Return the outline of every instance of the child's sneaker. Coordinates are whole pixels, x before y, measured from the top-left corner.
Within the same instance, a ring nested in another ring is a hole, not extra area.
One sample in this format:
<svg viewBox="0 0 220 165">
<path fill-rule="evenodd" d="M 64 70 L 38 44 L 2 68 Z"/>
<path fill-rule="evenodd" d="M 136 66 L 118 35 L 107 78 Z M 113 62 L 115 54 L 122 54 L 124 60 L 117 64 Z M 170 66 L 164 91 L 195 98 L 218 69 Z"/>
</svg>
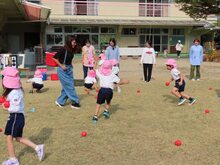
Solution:
<svg viewBox="0 0 220 165">
<path fill-rule="evenodd" d="M 195 103 L 197 101 L 195 100 L 197 99 L 193 98 L 189 101 L 189 105 L 191 105 Z"/>
<path fill-rule="evenodd" d="M 103 113 L 103 114 L 105 118 L 109 118 L 110 116 L 110 115 L 109 111 L 105 110 Z"/>
<path fill-rule="evenodd" d="M 7 160 L 3 162 L 2 161 L 2 165 L 19 165 L 19 163 L 17 159 L 16 158 L 12 158 Z"/>
<path fill-rule="evenodd" d="M 44 146 L 42 143 L 41 145 L 37 145 L 37 149 L 36 150 L 39 161 L 41 161 L 43 159 L 44 153 Z"/>
<path fill-rule="evenodd" d="M 93 116 L 92 121 L 93 123 L 97 123 L 98 121 L 98 120 L 97 116 Z"/>
<path fill-rule="evenodd" d="M 180 98 L 178 102 L 178 106 L 183 104 L 186 100 L 185 98 Z"/>
<path fill-rule="evenodd" d="M 117 92 L 120 93 L 121 93 L 121 88 L 119 87 L 117 87 Z"/>
</svg>

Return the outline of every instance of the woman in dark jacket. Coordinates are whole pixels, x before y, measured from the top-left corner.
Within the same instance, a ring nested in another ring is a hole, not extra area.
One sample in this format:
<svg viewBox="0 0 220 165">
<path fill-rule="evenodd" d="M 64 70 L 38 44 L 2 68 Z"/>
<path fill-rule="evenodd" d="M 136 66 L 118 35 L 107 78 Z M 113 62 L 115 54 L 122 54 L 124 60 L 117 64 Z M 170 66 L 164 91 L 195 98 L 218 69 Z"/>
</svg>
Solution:
<svg viewBox="0 0 220 165">
<path fill-rule="evenodd" d="M 77 43 L 75 38 L 71 36 L 69 37 L 68 37 L 66 41 L 65 46 L 58 51 L 53 58 L 53 59 L 58 65 L 57 71 L 59 79 L 61 83 L 62 87 L 61 94 L 58 98 L 55 103 L 56 105 L 62 108 L 65 104 L 68 98 L 72 101 L 71 108 L 79 109 L 80 105 L 79 103 L 79 99 L 76 93 L 74 85 L 74 81 L 72 63 L 72 59 L 74 58 L 74 54 L 76 51 L 77 47 Z"/>
</svg>

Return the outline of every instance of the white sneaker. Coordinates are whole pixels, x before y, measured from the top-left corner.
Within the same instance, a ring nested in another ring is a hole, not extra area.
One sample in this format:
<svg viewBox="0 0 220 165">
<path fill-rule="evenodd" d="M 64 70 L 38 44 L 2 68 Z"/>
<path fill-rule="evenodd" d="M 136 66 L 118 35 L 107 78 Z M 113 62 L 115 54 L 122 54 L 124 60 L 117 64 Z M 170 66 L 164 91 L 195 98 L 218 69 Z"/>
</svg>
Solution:
<svg viewBox="0 0 220 165">
<path fill-rule="evenodd" d="M 197 79 L 197 81 L 200 81 L 200 79 Z"/>
<path fill-rule="evenodd" d="M 44 155 L 44 146 L 42 143 L 41 145 L 37 145 L 37 150 L 36 150 L 39 161 L 41 161 L 43 159 Z"/>
<path fill-rule="evenodd" d="M 58 107 L 63 108 L 63 105 L 59 104 L 56 100 L 55 103 Z"/>
<path fill-rule="evenodd" d="M 190 80 L 195 81 L 194 77 L 193 79 Z"/>
<path fill-rule="evenodd" d="M 122 93 L 120 92 L 122 91 L 120 87 L 118 87 L 117 90 L 118 93 Z"/>
<path fill-rule="evenodd" d="M 3 162 L 2 161 L 2 165 L 19 165 L 19 163 L 17 159 L 15 158 L 16 159 L 12 158 L 7 160 Z"/>
</svg>

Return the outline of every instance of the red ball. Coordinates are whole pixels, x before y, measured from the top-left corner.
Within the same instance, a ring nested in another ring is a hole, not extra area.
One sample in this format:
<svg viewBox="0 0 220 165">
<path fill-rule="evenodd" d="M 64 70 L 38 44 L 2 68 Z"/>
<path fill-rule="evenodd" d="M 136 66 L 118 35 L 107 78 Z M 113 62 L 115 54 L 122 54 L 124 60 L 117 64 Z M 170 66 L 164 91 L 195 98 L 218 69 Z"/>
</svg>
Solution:
<svg viewBox="0 0 220 165">
<path fill-rule="evenodd" d="M 181 146 L 182 144 L 181 140 L 176 140 L 175 143 L 176 146 Z"/>
<path fill-rule="evenodd" d="M 84 130 L 81 134 L 82 137 L 86 137 L 87 136 L 87 132 L 85 131 Z"/>
<path fill-rule="evenodd" d="M 140 93 L 140 90 L 138 88 L 137 93 Z"/>
<path fill-rule="evenodd" d="M 0 104 L 4 103 L 5 102 L 5 98 L 2 96 L 0 96 Z"/>
<path fill-rule="evenodd" d="M 209 87 L 208 90 L 212 90 L 212 87 Z"/>
<path fill-rule="evenodd" d="M 3 104 L 5 108 L 9 108 L 10 106 L 10 102 L 9 101 L 5 101 Z"/>
<path fill-rule="evenodd" d="M 4 129 L 0 128 L 0 132 L 3 132 L 3 130 Z"/>
<path fill-rule="evenodd" d="M 210 111 L 207 109 L 205 109 L 205 113 L 209 113 Z"/>
<path fill-rule="evenodd" d="M 170 85 L 170 82 L 166 82 L 165 85 L 168 86 Z"/>
</svg>

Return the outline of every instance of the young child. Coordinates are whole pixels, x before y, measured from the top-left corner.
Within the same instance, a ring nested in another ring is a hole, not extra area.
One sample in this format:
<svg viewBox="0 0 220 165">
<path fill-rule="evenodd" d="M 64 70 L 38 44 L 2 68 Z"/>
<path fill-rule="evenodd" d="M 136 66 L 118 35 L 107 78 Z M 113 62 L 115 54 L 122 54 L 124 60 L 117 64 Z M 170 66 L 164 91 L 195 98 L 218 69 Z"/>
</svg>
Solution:
<svg viewBox="0 0 220 165">
<path fill-rule="evenodd" d="M 195 103 L 196 99 L 191 97 L 186 94 L 185 93 L 184 91 L 185 87 L 185 83 L 183 74 L 181 74 L 179 70 L 177 68 L 176 61 L 173 59 L 169 59 L 166 61 L 166 65 L 167 69 L 171 71 L 171 77 L 172 75 L 170 82 L 169 80 L 168 84 L 172 81 L 174 80 L 175 81 L 175 85 L 171 92 L 174 95 L 179 98 L 178 105 L 182 105 L 186 100 L 187 98 L 189 101 L 189 105 L 193 105 L 191 104 Z"/>
<path fill-rule="evenodd" d="M 114 83 L 120 84 L 120 78 L 113 73 L 112 72 L 112 65 L 111 61 L 107 60 L 105 60 L 100 68 L 96 72 L 97 77 L 99 78 L 100 84 L 100 88 L 97 99 L 97 103 L 95 113 L 92 119 L 92 120 L 95 124 L 98 120 L 98 116 L 101 104 L 104 104 L 106 100 L 106 102 L 105 109 L 103 114 L 105 118 L 109 118 L 110 116 L 109 110 L 111 101 L 113 97 L 113 93 Z"/>
<path fill-rule="evenodd" d="M 13 144 L 13 140 L 16 139 L 16 141 L 26 145 L 32 148 L 36 151 L 38 158 L 41 161 L 43 157 L 44 153 L 44 145 L 37 145 L 22 136 L 23 132 L 23 128 L 25 124 L 24 111 L 24 107 L 23 92 L 21 84 L 18 70 L 12 67 L 7 67 L 1 72 L 4 76 L 3 82 L 4 88 L 3 97 L 10 103 L 10 107 L 6 108 L 3 103 L 3 108 L 9 111 L 10 115 L 5 128 L 5 132 L 7 144 L 8 149 L 9 159 L 3 162 L 2 165 L 19 165 L 19 162 L 15 155 L 14 145 Z"/>
<path fill-rule="evenodd" d="M 93 89 L 93 88 L 97 89 L 96 72 L 93 70 L 89 70 L 88 73 L 87 78 L 86 76 L 84 85 L 86 93 L 88 94 L 91 92 L 89 91 Z"/>
<path fill-rule="evenodd" d="M 112 73 L 119 77 L 118 75 L 120 70 L 119 69 L 118 65 L 118 61 L 114 59 L 113 59 L 111 60 L 110 60 L 112 64 Z M 115 85 L 117 89 L 117 92 L 120 93 L 121 93 L 121 89 L 119 85 L 119 84 L 116 83 Z"/>
<path fill-rule="evenodd" d="M 38 93 L 42 92 L 40 90 L 44 87 L 43 82 L 42 76 L 43 78 L 42 73 L 40 70 L 36 70 L 34 76 L 35 77 L 26 81 L 28 82 L 32 82 L 32 88 L 29 93 L 33 93 L 34 90 L 32 89 L 36 89 L 37 94 Z"/>
</svg>

